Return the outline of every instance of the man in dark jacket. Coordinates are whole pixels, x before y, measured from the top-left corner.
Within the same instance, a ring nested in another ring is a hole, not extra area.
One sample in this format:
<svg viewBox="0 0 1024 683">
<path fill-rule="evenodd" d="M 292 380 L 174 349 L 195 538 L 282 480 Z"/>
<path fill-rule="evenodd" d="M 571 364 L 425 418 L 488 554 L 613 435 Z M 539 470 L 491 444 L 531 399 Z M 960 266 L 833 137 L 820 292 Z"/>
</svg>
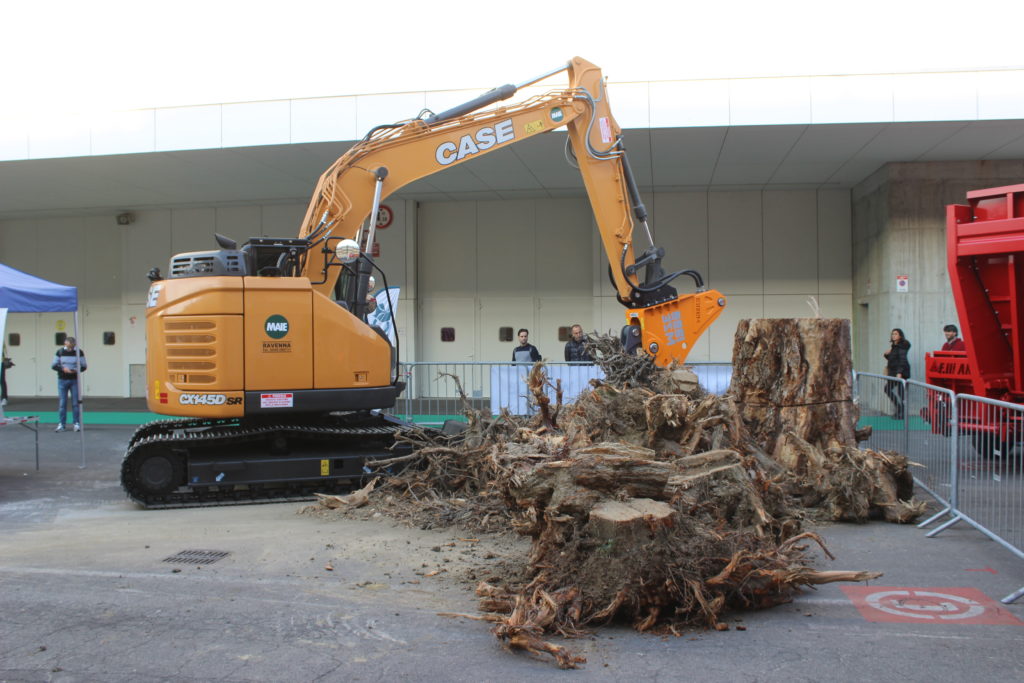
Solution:
<svg viewBox="0 0 1024 683">
<path fill-rule="evenodd" d="M 65 431 L 67 412 L 67 399 L 69 393 L 71 397 L 74 423 L 73 427 L 76 432 L 81 430 L 80 405 L 79 397 L 78 374 L 85 371 L 87 367 L 84 351 L 76 348 L 76 339 L 70 336 L 65 338 L 64 346 L 56 352 L 52 366 L 58 375 L 59 417 L 59 423 L 55 431 L 60 432 Z"/>
<path fill-rule="evenodd" d="M 565 362 L 578 362 L 593 363 L 593 358 L 585 348 L 583 331 L 581 325 L 575 323 L 571 328 L 572 338 L 566 342 L 564 350 Z"/>
<path fill-rule="evenodd" d="M 529 331 L 522 327 L 518 332 L 518 337 L 520 345 L 514 348 L 512 356 L 513 362 L 522 363 L 536 362 L 541 360 L 541 356 L 537 348 L 528 342 Z"/>
</svg>

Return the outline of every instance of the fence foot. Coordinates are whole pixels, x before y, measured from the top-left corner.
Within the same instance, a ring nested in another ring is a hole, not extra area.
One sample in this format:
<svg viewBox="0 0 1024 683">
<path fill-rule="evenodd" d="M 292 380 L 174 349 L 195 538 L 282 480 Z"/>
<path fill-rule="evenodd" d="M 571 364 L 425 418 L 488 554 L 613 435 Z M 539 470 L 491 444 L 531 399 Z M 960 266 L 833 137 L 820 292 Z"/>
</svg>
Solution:
<svg viewBox="0 0 1024 683">
<path fill-rule="evenodd" d="M 958 522 L 962 519 L 962 515 L 958 512 L 955 517 L 927 534 L 926 535 L 927 538 L 930 538 L 934 537 L 946 529 L 952 526 Z"/>
<path fill-rule="evenodd" d="M 1010 604 L 1012 603 L 1024 595 L 1024 587 L 1022 587 L 1015 592 L 1001 599 L 1001 602 L 1005 604 Z"/>
<path fill-rule="evenodd" d="M 952 508 L 947 506 L 943 510 L 917 525 L 917 528 L 925 528 L 933 522 L 943 516 L 951 512 Z"/>
</svg>

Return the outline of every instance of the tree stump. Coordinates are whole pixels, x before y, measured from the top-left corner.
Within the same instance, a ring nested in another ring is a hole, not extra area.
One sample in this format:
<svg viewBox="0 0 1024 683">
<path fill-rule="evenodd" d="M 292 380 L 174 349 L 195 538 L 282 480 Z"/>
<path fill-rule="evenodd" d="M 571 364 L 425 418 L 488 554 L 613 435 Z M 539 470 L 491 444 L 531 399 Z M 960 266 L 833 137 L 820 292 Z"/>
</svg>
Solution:
<svg viewBox="0 0 1024 683">
<path fill-rule="evenodd" d="M 779 435 L 789 432 L 819 448 L 856 446 L 855 426 L 860 413 L 853 402 L 852 371 L 849 321 L 844 319 L 746 319 L 739 323 L 735 337 L 733 355 L 733 374 L 729 392 L 734 398 L 753 439 L 767 454 L 777 455 Z"/>
</svg>

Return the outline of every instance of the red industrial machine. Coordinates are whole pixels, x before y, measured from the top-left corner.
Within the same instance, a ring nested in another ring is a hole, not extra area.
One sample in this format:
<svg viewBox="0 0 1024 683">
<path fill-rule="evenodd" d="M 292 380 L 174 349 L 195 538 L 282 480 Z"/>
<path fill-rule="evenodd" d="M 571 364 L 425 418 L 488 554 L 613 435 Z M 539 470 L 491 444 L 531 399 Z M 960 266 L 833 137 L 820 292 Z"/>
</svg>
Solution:
<svg viewBox="0 0 1024 683">
<path fill-rule="evenodd" d="M 1024 403 L 1024 184 L 967 192 L 968 205 L 947 205 L 946 249 L 949 275 L 966 351 L 937 351 L 926 354 L 926 380 L 928 384 L 947 388 L 955 392 L 1015 403 Z M 982 410 L 983 404 L 969 403 L 973 408 L 958 416 L 960 431 L 969 435 L 981 455 L 991 455 L 996 449 L 1003 453 L 1021 427 L 1007 411 Z M 943 395 L 934 394 L 925 416 L 936 433 L 949 433 L 949 411 Z"/>
</svg>

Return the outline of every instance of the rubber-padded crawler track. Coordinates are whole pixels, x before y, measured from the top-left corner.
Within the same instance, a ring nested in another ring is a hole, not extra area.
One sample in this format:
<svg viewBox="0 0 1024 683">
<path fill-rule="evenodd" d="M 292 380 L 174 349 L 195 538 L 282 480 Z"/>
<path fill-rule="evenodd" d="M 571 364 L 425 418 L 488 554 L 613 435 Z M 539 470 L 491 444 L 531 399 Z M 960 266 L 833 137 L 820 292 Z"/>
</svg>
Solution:
<svg viewBox="0 0 1024 683">
<path fill-rule="evenodd" d="M 172 490 L 152 492 L 140 482 L 140 465 L 142 458 L 154 448 L 160 448 L 182 459 L 181 468 L 186 471 L 188 461 L 196 457 L 210 458 L 227 451 L 247 450 L 254 455 L 266 455 L 272 439 L 286 436 L 292 448 L 305 448 L 336 456 L 371 450 L 383 454 L 393 445 L 395 434 L 412 426 L 384 416 L 364 413 L 306 417 L 279 421 L 179 419 L 153 422 L 139 427 L 130 439 L 121 467 L 121 483 L 129 498 L 148 508 L 176 508 L 311 500 L 315 492 L 328 492 L 348 489 L 357 477 L 342 479 L 315 479 L 235 487 L 187 486 L 183 477 Z"/>
</svg>

